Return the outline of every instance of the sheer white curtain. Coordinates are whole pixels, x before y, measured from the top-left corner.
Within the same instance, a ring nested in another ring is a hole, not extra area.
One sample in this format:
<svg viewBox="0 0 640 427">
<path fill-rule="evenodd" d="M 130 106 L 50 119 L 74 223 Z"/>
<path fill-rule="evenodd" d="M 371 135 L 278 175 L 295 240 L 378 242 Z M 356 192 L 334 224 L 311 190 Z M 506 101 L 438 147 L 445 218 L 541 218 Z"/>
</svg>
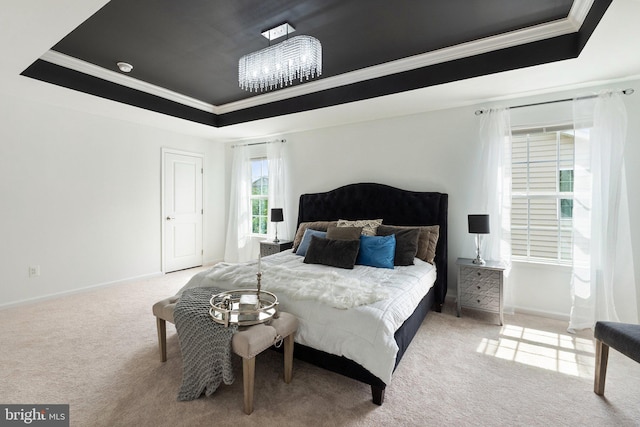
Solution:
<svg viewBox="0 0 640 427">
<path fill-rule="evenodd" d="M 294 216 L 289 205 L 287 195 L 287 174 L 286 170 L 287 160 L 287 156 L 286 145 L 284 141 L 279 141 L 267 144 L 267 149 L 268 171 L 269 176 L 268 201 L 269 209 L 274 208 L 283 208 L 284 222 L 277 225 L 278 237 L 281 240 L 291 240 L 290 235 L 291 221 Z M 275 236 L 276 224 L 269 221 L 268 228 L 268 236 Z"/>
<path fill-rule="evenodd" d="M 481 251 L 483 258 L 488 260 L 501 261 L 507 268 L 506 273 L 508 277 L 511 261 L 511 131 L 510 114 L 508 109 L 492 109 L 480 115 L 480 139 L 482 150 L 479 162 L 479 170 L 480 178 L 475 190 L 471 214 L 490 214 L 490 234 L 482 237 Z M 505 279 L 504 305 L 509 311 L 513 306 L 513 299 L 510 284 Z"/>
<path fill-rule="evenodd" d="M 251 237 L 251 202 L 250 198 L 251 190 L 251 170 L 250 149 L 248 145 L 238 145 L 233 148 L 232 174 L 231 178 L 229 214 L 225 252 L 225 261 L 230 262 L 239 262 L 246 261 L 252 258 L 253 248 L 253 243 Z"/>
<path fill-rule="evenodd" d="M 265 148 L 261 145 L 258 152 L 253 152 L 251 146 L 247 144 L 234 146 L 231 181 L 229 214 L 225 252 L 225 262 L 243 262 L 257 257 L 259 249 L 259 239 L 252 235 L 252 209 L 251 200 L 252 180 L 251 157 L 264 156 Z M 289 233 L 288 218 L 292 215 L 288 205 L 286 174 L 286 150 L 284 141 L 274 141 L 266 144 L 268 176 L 268 208 L 283 208 L 285 222 L 278 225 L 278 236 L 280 240 L 289 239 Z M 275 223 L 270 223 L 270 209 L 267 213 L 268 229 L 268 236 L 275 236 Z"/>
<path fill-rule="evenodd" d="M 573 244 L 573 271 L 571 283 L 572 306 L 568 330 L 572 332 L 579 329 L 591 328 L 597 320 L 623 321 L 638 323 L 633 259 L 630 235 L 628 206 L 624 165 L 624 149 L 626 141 L 627 115 L 621 95 L 617 93 L 605 93 L 595 98 L 574 100 L 574 124 L 576 135 L 576 155 L 574 175 Z"/>
</svg>

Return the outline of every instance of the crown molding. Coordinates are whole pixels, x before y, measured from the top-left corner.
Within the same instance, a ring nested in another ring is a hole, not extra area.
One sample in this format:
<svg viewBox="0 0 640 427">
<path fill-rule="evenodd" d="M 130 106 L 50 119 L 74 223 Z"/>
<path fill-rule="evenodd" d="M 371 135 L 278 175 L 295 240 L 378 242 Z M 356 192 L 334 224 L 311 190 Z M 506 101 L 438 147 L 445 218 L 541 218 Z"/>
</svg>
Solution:
<svg viewBox="0 0 640 427">
<path fill-rule="evenodd" d="M 193 98 L 134 78 L 90 63 L 53 50 L 48 50 L 40 59 L 51 63 L 123 86 L 157 96 L 210 113 L 215 113 L 215 107 L 211 104 Z"/>
<path fill-rule="evenodd" d="M 330 77 L 228 103 L 221 105 L 214 105 L 95 65 L 52 50 L 45 53 L 40 59 L 117 84 L 157 96 L 207 112 L 219 115 L 334 88 L 446 62 L 573 33 L 579 31 L 595 0 L 575 0 L 567 18 L 449 47 Z"/>
<path fill-rule="evenodd" d="M 582 25 L 587 15 L 591 9 L 594 0 L 574 0 L 572 6 L 568 15 L 567 20 L 575 27 L 575 31 L 578 31 Z"/>
</svg>

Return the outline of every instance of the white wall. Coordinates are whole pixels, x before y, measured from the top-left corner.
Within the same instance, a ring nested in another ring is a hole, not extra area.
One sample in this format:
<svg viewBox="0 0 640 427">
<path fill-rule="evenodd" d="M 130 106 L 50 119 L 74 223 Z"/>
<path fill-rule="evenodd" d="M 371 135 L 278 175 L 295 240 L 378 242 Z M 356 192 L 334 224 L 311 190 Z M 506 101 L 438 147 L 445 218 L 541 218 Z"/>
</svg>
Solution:
<svg viewBox="0 0 640 427">
<path fill-rule="evenodd" d="M 206 263 L 223 259 L 225 225 L 224 190 L 224 146 L 206 138 L 135 123 L 136 109 L 120 105 L 120 109 L 132 113 L 129 121 L 92 114 L 76 109 L 40 102 L 36 93 L 32 91 L 29 97 L 5 93 L 0 98 L 0 197 L 2 205 L 0 264 L 2 273 L 0 281 L 0 307 L 20 302 L 142 276 L 160 274 L 161 267 L 161 148 L 165 147 L 201 153 L 205 155 L 204 218 L 204 258 Z M 89 112 L 93 103 L 110 104 L 105 100 L 97 100 L 61 89 L 42 86 L 46 90 L 72 97 L 81 96 Z M 29 265 L 40 265 L 40 277 L 28 278 Z"/>
<path fill-rule="evenodd" d="M 474 256 L 474 239 L 467 232 L 466 216 L 469 212 L 472 193 L 475 189 L 475 160 L 479 155 L 477 132 L 479 118 L 474 113 L 476 109 L 491 105 L 481 105 L 348 125 L 286 135 L 291 162 L 292 205 L 297 207 L 298 195 L 308 192 L 326 191 L 342 185 L 357 182 L 379 182 L 411 190 L 440 191 L 449 194 L 449 283 L 449 296 L 455 295 L 456 277 L 455 258 Z M 566 268 L 515 263 L 510 279 L 513 283 L 514 306 L 520 310 L 560 317 L 567 317 L 570 308 L 569 285 L 570 271 Z M 634 183 L 640 182 L 640 168 L 634 167 L 640 160 L 640 148 L 636 142 L 640 137 L 640 94 L 624 97 L 629 113 L 629 129 L 627 158 L 627 180 L 631 189 Z M 632 240 L 634 245 L 636 278 L 640 279 L 640 220 L 640 194 L 632 191 L 629 195 L 632 224 Z M 543 97 L 511 100 L 503 106 L 510 106 L 543 100 L 560 99 L 591 92 L 583 89 L 579 91 L 550 94 Z M 620 88 L 635 87 L 640 93 L 640 81 L 624 83 Z M 546 109 L 553 110 L 556 106 L 550 105 Z"/>
<path fill-rule="evenodd" d="M 158 120 L 156 115 L 103 100 L 87 101 L 87 95 L 28 81 L 29 93 L 23 96 L 16 89 L 0 96 L 0 196 L 2 201 L 0 261 L 3 274 L 0 283 L 0 307 L 35 298 L 59 294 L 136 277 L 158 274 L 161 267 L 160 176 L 162 147 L 205 153 L 205 262 L 223 259 L 231 143 L 224 146 L 199 133 L 182 131 L 183 122 L 175 119 Z M 474 253 L 473 237 L 466 232 L 466 218 L 474 189 L 474 163 L 479 154 L 477 135 L 478 118 L 473 112 L 482 105 L 379 120 L 284 135 L 290 154 L 291 201 L 294 207 L 301 193 L 327 190 L 353 182 L 379 182 L 407 189 L 449 192 L 449 254 L 452 261 L 459 256 L 471 257 Z M 568 315 L 568 272 L 560 268 L 515 265 L 511 278 L 515 283 L 515 306 L 519 309 L 559 316 Z M 624 97 L 630 116 L 626 163 L 629 188 L 640 181 L 640 168 L 634 167 L 640 158 L 640 94 Z M 640 279 L 640 221 L 640 194 L 629 192 L 636 277 Z M 511 100 L 505 106 L 547 99 L 556 99 L 587 92 L 583 90 L 547 95 L 543 97 Z M 457 274 L 454 262 L 450 263 L 449 295 L 454 295 Z M 28 278 L 28 266 L 40 265 L 41 277 Z M 54 94 L 72 98 L 75 102 L 57 105 Z M 621 85 L 640 90 L 640 80 Z M 74 108 L 76 98 L 88 104 Z M 42 91 L 48 92 L 46 102 L 40 101 Z M 101 115 L 84 111 L 108 111 Z M 109 118 L 113 106 L 118 112 Z"/>
<path fill-rule="evenodd" d="M 460 154 L 467 149 L 474 116 L 472 109 L 460 109 L 453 117 L 450 111 L 441 111 L 428 114 L 403 117 L 345 126 L 287 136 L 290 145 L 292 193 L 295 199 L 293 206 L 297 206 L 297 200 L 300 194 L 309 192 L 326 191 L 342 185 L 358 182 L 378 182 L 410 190 L 439 191 L 449 193 L 449 218 L 450 230 L 460 229 L 466 222 L 466 212 L 461 202 L 470 195 L 471 190 L 464 178 L 465 172 L 472 167 L 474 157 Z M 454 233 L 449 235 L 449 253 L 454 255 L 461 252 L 463 244 L 461 236 Z M 459 115 L 472 119 L 467 123 L 451 123 Z M 452 266 L 449 274 L 453 274 Z"/>
</svg>

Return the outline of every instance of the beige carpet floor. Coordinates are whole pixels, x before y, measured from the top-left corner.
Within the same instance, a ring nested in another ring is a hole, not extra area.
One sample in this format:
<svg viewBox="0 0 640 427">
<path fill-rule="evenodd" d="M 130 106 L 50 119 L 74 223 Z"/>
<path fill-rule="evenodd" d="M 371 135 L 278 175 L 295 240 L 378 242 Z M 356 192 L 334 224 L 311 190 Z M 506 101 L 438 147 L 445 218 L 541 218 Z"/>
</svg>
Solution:
<svg viewBox="0 0 640 427">
<path fill-rule="evenodd" d="M 292 384 L 283 384 L 281 354 L 267 350 L 257 358 L 254 411 L 249 417 L 242 412 L 242 376 L 240 359 L 235 359 L 236 382 L 229 386 L 222 385 L 212 397 L 183 403 L 175 400 L 181 381 L 181 356 L 175 328 L 168 324 L 168 362 L 159 362 L 155 324 L 151 309 L 153 302 L 175 293 L 198 269 L 83 292 L 61 298 L 0 310 L 0 404 L 69 404 L 71 426 L 371 426 L 388 425 L 417 426 L 640 426 L 640 365 L 611 350 L 605 399 L 593 394 L 593 346 L 591 330 L 572 335 L 566 333 L 566 322 L 525 315 L 506 316 L 503 328 L 497 325 L 493 316 L 466 312 L 458 319 L 450 305 L 441 313 L 430 312 L 393 377 L 383 406 L 373 405 L 368 386 L 295 360 Z"/>
</svg>

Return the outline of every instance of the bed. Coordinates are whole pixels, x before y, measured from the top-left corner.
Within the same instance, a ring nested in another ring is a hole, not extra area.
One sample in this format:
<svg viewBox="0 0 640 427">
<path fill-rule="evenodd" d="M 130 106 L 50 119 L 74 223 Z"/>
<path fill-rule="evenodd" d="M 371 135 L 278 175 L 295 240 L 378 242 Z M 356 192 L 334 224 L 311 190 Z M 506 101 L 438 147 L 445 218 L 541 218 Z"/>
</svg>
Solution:
<svg viewBox="0 0 640 427">
<path fill-rule="evenodd" d="M 332 269 L 353 277 L 354 282 L 363 283 L 377 277 L 386 284 L 390 275 L 406 277 L 414 282 L 406 292 L 403 286 L 386 291 L 394 295 L 402 289 L 403 297 L 385 299 L 380 295 L 377 302 L 348 309 L 330 307 L 326 304 L 295 298 L 276 289 L 270 289 L 278 295 L 281 309 L 298 316 L 301 324 L 296 335 L 294 357 L 365 383 L 371 386 L 373 403 L 383 404 L 385 390 L 394 371 L 429 310 L 440 311 L 447 291 L 447 221 L 448 195 L 443 193 L 408 191 L 377 183 L 360 183 L 348 185 L 326 192 L 300 195 L 297 225 L 322 221 L 382 219 L 384 224 L 396 226 L 438 226 L 439 230 L 434 259 L 429 263 L 416 259 L 415 266 L 404 266 L 388 269 L 358 266 L 352 270 Z M 255 273 L 260 266 L 265 267 L 263 287 L 268 290 L 268 274 L 299 269 L 312 280 L 326 266 L 308 265 L 301 257 L 290 250 L 263 258 L 258 266 L 251 262 L 240 265 L 220 265 L 194 276 L 185 287 L 212 286 L 231 289 L 255 285 Z M 372 312 L 390 313 L 392 323 L 377 325 Z M 332 338 L 341 343 L 336 348 L 332 343 Z M 404 303 L 404 294 L 410 295 Z M 366 330 L 371 321 L 371 331 Z"/>
</svg>

